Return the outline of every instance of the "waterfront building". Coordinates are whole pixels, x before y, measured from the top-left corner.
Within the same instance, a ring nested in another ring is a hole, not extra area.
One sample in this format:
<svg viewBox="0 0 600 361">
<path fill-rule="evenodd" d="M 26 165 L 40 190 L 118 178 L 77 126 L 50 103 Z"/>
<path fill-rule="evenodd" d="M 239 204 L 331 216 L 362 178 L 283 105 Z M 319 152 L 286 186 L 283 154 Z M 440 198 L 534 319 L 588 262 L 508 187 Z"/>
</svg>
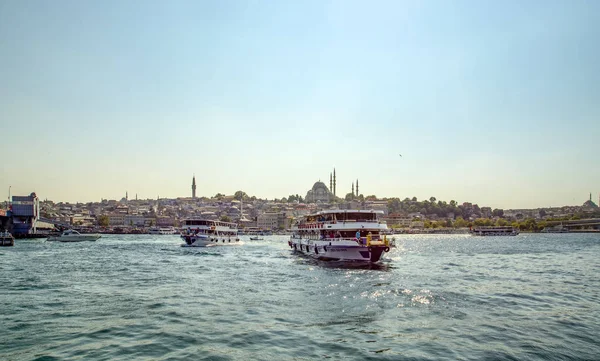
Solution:
<svg viewBox="0 0 600 361">
<path fill-rule="evenodd" d="M 423 229 L 424 227 L 424 221 L 416 220 L 414 221 L 412 221 L 410 225 L 410 228 L 414 228 Z"/>
<path fill-rule="evenodd" d="M 144 226 L 149 225 L 150 222 L 150 218 L 147 225 L 146 221 L 146 217 L 142 215 L 134 214 L 129 214 L 124 216 L 124 226 L 131 226 L 140 227 Z M 151 219 L 154 220 L 154 218 Z"/>
<path fill-rule="evenodd" d="M 119 204 L 116 208 L 115 206 L 115 213 L 124 214 L 128 214 L 129 212 L 129 208 L 128 206 L 123 204 Z"/>
<path fill-rule="evenodd" d="M 368 201 L 364 202 L 364 205 L 365 209 L 379 210 L 383 212 L 384 216 L 388 214 L 388 205 L 387 201 L 382 200 L 379 200 L 375 201 Z"/>
<path fill-rule="evenodd" d="M 155 225 L 159 227 L 168 227 L 175 226 L 175 220 L 173 217 L 163 216 L 158 216 L 156 219 L 156 221 Z"/>
<path fill-rule="evenodd" d="M 413 220 L 413 218 L 405 214 L 395 213 L 394 214 L 390 214 L 382 217 L 382 220 L 386 222 L 389 226 L 397 226 L 405 228 L 411 227 L 410 226 Z"/>
<path fill-rule="evenodd" d="M 69 217 L 69 223 L 74 226 L 93 227 L 96 223 L 96 219 L 88 214 L 83 214 L 83 211 L 82 213 L 78 213 L 73 215 Z"/>
<path fill-rule="evenodd" d="M 112 214 L 108 215 L 109 222 L 109 226 L 123 226 L 125 223 L 125 215 L 121 214 Z"/>
<path fill-rule="evenodd" d="M 39 200 L 36 193 L 32 192 L 29 196 L 12 196 L 11 208 L 12 224 L 12 234 L 15 236 L 25 235 L 33 233 L 36 233 L 36 223 L 39 216 Z"/>
<path fill-rule="evenodd" d="M 279 225 L 279 220 L 280 214 L 275 212 L 267 212 L 262 214 L 257 217 L 257 227 L 260 229 L 266 230 L 270 230 L 277 229 Z"/>
<path fill-rule="evenodd" d="M 480 207 L 481 215 L 483 218 L 491 218 L 492 214 L 492 208 L 490 207 Z"/>
</svg>

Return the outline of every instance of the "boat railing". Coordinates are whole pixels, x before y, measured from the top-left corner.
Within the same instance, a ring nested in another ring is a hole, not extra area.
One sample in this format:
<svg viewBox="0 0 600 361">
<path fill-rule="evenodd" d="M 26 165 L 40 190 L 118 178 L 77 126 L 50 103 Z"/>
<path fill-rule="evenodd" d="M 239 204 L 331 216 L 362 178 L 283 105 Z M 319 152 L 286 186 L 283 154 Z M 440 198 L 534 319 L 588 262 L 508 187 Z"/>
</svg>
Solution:
<svg viewBox="0 0 600 361">
<path fill-rule="evenodd" d="M 352 223 L 368 223 L 387 224 L 387 222 L 382 220 L 378 220 L 372 219 L 374 220 L 331 220 L 311 222 L 299 224 L 298 225 L 299 228 L 322 228 L 323 225 L 341 224 Z"/>
<path fill-rule="evenodd" d="M 359 238 L 353 237 L 338 237 L 328 238 L 330 237 L 308 238 L 302 237 L 298 235 L 292 235 L 291 237 L 295 239 L 308 239 L 316 241 L 355 241 L 355 242 L 359 241 Z M 377 235 L 372 235 L 371 240 L 373 241 L 377 241 L 382 240 L 385 238 L 383 236 Z M 367 239 L 367 237 L 360 237 L 360 242 L 364 243 Z"/>
</svg>

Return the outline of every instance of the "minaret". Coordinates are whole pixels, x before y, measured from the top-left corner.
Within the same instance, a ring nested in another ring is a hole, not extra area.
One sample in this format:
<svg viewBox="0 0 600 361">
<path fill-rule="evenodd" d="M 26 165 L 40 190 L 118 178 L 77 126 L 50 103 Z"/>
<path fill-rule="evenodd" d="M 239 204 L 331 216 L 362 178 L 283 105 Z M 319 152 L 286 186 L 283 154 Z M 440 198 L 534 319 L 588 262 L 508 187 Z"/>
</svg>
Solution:
<svg viewBox="0 0 600 361">
<path fill-rule="evenodd" d="M 352 184 L 352 193 L 354 196 L 354 181 Z"/>
<path fill-rule="evenodd" d="M 128 200 L 128 193 L 126 190 L 126 195 L 125 199 Z"/>
<path fill-rule="evenodd" d="M 356 181 L 356 196 L 359 196 L 359 191 L 358 178 Z"/>
<path fill-rule="evenodd" d="M 335 169 L 334 167 L 333 176 L 333 192 L 335 198 L 336 195 L 336 174 Z"/>
<path fill-rule="evenodd" d="M 138 200 L 138 196 L 136 192 L 136 202 Z"/>
<path fill-rule="evenodd" d="M 196 197 L 196 189 L 195 174 L 193 175 L 192 188 L 192 199 L 195 199 Z"/>
<path fill-rule="evenodd" d="M 330 186 L 329 188 L 330 192 L 333 192 L 333 186 L 332 173 L 330 173 Z"/>
</svg>

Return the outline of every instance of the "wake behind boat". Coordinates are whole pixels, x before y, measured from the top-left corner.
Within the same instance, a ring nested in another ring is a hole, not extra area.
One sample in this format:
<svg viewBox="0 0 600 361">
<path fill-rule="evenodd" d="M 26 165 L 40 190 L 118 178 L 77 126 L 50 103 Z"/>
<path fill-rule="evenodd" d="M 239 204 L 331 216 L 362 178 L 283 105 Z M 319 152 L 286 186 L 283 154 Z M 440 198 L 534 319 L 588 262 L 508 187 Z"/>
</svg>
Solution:
<svg viewBox="0 0 600 361">
<path fill-rule="evenodd" d="M 379 220 L 379 215 L 383 214 L 383 211 L 364 210 L 327 210 L 305 216 L 291 228 L 293 233 L 288 244 L 294 250 L 318 259 L 327 260 L 378 262 L 384 254 L 390 250 L 390 243 L 385 235 L 381 236 L 381 232 L 387 230 L 387 224 Z"/>
<path fill-rule="evenodd" d="M 82 234 L 72 229 L 70 229 L 65 231 L 58 236 L 54 236 L 48 237 L 47 241 L 71 242 L 94 241 L 102 237 L 98 234 Z"/>
<path fill-rule="evenodd" d="M 234 244 L 239 241 L 237 234 L 237 225 L 234 223 L 202 219 L 188 219 L 184 221 L 181 237 L 185 242 L 181 247 L 204 247 L 210 245 L 215 245 Z"/>
</svg>

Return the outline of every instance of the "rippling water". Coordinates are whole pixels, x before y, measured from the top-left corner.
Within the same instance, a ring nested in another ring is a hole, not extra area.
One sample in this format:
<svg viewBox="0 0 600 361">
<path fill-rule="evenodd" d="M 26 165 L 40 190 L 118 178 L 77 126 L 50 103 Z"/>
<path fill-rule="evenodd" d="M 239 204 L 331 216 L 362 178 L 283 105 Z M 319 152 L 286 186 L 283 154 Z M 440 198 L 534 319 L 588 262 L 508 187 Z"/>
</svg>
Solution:
<svg viewBox="0 0 600 361">
<path fill-rule="evenodd" d="M 17 240 L 15 247 L 0 249 L 0 360 L 124 360 L 141 359 L 164 360 L 244 360 L 365 359 L 414 360 L 600 360 L 600 234 L 565 234 L 533 235 L 523 234 L 517 237 L 479 238 L 466 235 L 423 235 L 397 236 L 399 247 L 387 254 L 388 259 L 378 265 L 364 266 L 315 261 L 292 253 L 287 246 L 287 237 L 267 237 L 262 242 L 245 239 L 240 245 L 200 248 L 182 248 L 178 236 L 138 236 L 107 235 L 96 242 L 66 244 L 32 240 Z"/>
</svg>

